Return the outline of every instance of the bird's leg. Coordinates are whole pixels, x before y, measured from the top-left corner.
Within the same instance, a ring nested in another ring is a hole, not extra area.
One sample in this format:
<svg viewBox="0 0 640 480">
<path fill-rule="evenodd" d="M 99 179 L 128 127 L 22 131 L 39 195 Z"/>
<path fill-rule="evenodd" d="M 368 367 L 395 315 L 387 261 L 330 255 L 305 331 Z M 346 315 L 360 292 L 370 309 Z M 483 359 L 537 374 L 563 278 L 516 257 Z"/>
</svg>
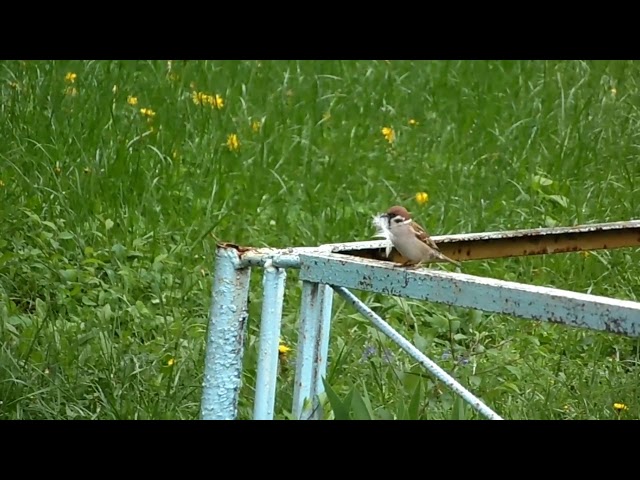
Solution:
<svg viewBox="0 0 640 480">
<path fill-rule="evenodd" d="M 411 260 L 408 260 L 403 263 L 399 265 L 399 267 L 404 268 L 410 269 L 414 269 L 419 268 L 422 262 L 419 262 L 414 264 Z"/>
</svg>

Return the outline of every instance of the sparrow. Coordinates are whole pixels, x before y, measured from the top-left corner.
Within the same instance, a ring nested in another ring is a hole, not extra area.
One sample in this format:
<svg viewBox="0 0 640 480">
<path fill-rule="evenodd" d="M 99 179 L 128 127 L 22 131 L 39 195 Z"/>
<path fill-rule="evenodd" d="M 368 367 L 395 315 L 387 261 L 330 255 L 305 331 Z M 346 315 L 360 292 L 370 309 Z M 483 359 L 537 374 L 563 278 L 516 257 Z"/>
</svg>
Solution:
<svg viewBox="0 0 640 480">
<path fill-rule="evenodd" d="M 386 249 L 386 256 L 388 257 L 393 247 L 407 260 L 401 265 L 405 266 L 410 265 L 420 266 L 423 262 L 431 260 L 442 260 L 460 266 L 459 262 L 453 260 L 441 253 L 437 245 L 430 237 L 426 230 L 413 220 L 410 214 L 404 207 L 396 205 L 388 209 L 386 213 L 375 216 L 372 223 L 378 229 L 376 236 L 385 238 L 388 242 Z"/>
</svg>

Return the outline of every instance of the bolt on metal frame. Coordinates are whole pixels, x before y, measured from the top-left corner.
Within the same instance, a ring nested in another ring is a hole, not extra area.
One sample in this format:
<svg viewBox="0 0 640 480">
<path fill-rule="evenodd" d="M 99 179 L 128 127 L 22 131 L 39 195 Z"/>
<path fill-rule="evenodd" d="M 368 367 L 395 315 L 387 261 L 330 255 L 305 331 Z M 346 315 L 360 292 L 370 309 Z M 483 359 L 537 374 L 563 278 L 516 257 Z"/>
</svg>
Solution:
<svg viewBox="0 0 640 480">
<path fill-rule="evenodd" d="M 323 381 L 327 367 L 333 293 L 337 293 L 432 374 L 460 396 L 486 419 L 502 418 L 420 351 L 350 292 L 349 288 L 447 304 L 630 336 L 640 336 L 640 303 L 447 271 L 398 268 L 392 261 L 398 259 L 395 249 L 388 260 L 384 255 L 384 240 L 281 249 L 240 247 L 229 243 L 219 243 L 216 253 L 204 372 L 201 412 L 202 419 L 235 419 L 241 382 L 243 350 L 247 324 L 249 280 L 252 267 L 263 267 L 263 295 L 253 419 L 273 419 L 278 365 L 278 351 L 287 268 L 299 268 L 302 292 L 292 413 L 296 419 L 322 419 L 318 397 L 324 390 Z M 433 237 L 445 255 L 459 261 L 640 246 L 640 220 L 632 221 L 569 227 L 454 235 Z"/>
</svg>

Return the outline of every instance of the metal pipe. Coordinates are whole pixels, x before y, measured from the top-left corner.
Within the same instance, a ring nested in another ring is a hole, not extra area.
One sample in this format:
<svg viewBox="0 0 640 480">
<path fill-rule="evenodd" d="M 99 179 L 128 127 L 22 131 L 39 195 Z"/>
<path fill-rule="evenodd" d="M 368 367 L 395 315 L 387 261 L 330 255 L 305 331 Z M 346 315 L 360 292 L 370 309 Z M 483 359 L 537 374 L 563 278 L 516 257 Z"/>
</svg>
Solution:
<svg viewBox="0 0 640 480">
<path fill-rule="evenodd" d="M 297 358 L 292 412 L 295 418 L 300 419 L 321 418 L 317 396 L 323 391 L 322 377 L 325 373 L 331 310 L 331 300 L 325 297 L 332 297 L 332 290 L 326 285 L 303 281 L 299 333 L 297 345 Z"/>
<path fill-rule="evenodd" d="M 324 392 L 324 384 L 323 379 L 326 375 L 328 360 L 328 354 L 332 314 L 333 298 L 333 289 L 327 285 L 321 285 L 321 307 L 319 329 L 318 335 L 319 339 L 318 347 L 316 351 L 316 357 L 314 363 L 314 384 L 315 382 L 314 393 L 317 396 Z M 319 408 L 314 409 L 314 418 L 319 419 L 323 413 Z"/>
<path fill-rule="evenodd" d="M 205 420 L 231 420 L 236 418 L 239 391 L 241 386 L 242 361 L 248 313 L 247 305 L 250 276 L 250 268 L 236 269 L 239 263 L 238 252 L 232 248 L 219 248 L 216 252 L 212 298 L 207 336 L 201 409 L 201 417 Z"/>
<path fill-rule="evenodd" d="M 267 261 L 263 276 L 263 298 L 258 356 L 254 408 L 254 420 L 272 420 L 274 415 L 275 394 L 278 371 L 279 344 L 286 275 L 286 270 L 274 267 L 271 263 Z"/>
</svg>

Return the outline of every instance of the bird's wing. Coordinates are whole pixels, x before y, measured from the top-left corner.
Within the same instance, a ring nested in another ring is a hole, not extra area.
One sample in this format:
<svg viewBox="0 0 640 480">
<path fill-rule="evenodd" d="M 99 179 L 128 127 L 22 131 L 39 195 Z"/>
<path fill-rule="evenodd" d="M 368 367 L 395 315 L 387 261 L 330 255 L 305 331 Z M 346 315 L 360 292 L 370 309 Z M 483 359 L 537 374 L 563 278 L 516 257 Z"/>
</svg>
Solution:
<svg viewBox="0 0 640 480">
<path fill-rule="evenodd" d="M 425 229 L 415 222 L 412 223 L 416 238 L 417 238 L 424 243 L 435 250 L 439 251 L 439 247 L 437 245 L 431 238 L 428 233 Z"/>
</svg>

